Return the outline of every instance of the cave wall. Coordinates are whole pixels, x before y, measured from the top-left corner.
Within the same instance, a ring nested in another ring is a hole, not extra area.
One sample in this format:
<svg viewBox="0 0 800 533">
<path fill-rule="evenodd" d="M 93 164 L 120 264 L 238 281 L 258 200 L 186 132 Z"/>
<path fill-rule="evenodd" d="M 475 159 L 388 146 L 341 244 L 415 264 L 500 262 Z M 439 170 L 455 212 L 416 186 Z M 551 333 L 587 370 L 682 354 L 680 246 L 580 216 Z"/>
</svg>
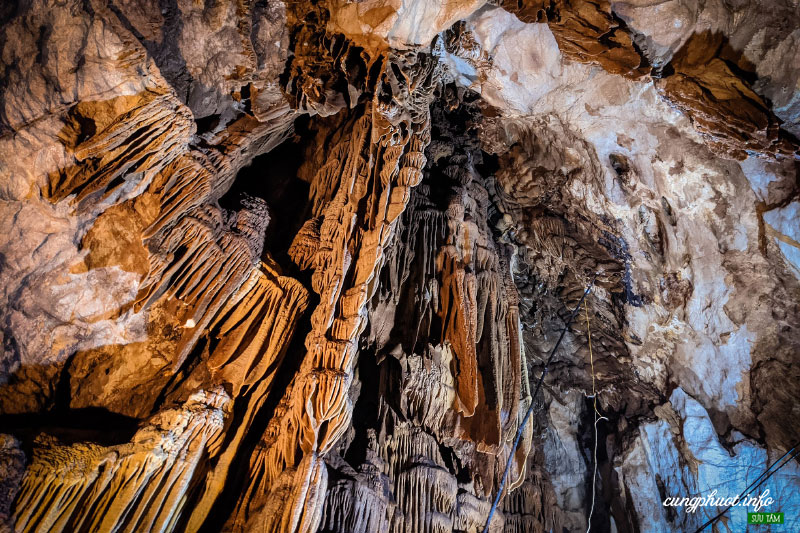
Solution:
<svg viewBox="0 0 800 533">
<path fill-rule="evenodd" d="M 292 1 L 28 0 L 0 8 L 0 103 L 0 337 L 0 531 L 482 531 L 509 458 L 509 479 L 490 531 L 693 531 L 718 511 L 712 507 L 694 513 L 662 507 L 664 497 L 739 492 L 800 439 L 800 231 L 798 227 L 800 8 L 789 2 L 662 2 Z M 789 529 L 798 525 L 800 465 L 794 460 L 766 483 Z M 537 398 L 531 397 L 548 355 L 590 282 L 584 311 L 570 324 Z M 747 517 L 737 508 L 717 529 L 738 532 Z M 523 429 L 520 424 L 532 403 L 535 415 Z"/>
</svg>

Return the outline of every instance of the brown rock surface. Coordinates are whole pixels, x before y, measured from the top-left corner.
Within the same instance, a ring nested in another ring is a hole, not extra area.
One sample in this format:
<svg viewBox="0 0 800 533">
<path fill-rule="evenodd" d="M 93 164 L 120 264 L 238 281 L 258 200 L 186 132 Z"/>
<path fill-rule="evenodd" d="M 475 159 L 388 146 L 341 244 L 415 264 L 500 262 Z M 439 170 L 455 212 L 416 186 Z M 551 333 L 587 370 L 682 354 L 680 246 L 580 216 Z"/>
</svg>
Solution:
<svg viewBox="0 0 800 533">
<path fill-rule="evenodd" d="M 674 55 L 665 68 L 664 76 L 656 81 L 656 86 L 676 106 L 688 114 L 697 130 L 708 136 L 713 147 L 738 159 L 746 158 L 748 152 L 753 152 L 800 157 L 800 147 L 792 136 L 779 128 L 781 122 L 768 107 L 763 98 L 754 92 L 742 73 L 742 65 L 722 35 L 707 32 L 694 34 Z"/>
<path fill-rule="evenodd" d="M 647 62 L 641 54 L 624 22 L 612 11 L 611 2 L 603 0 L 559 0 L 552 2 L 537 0 L 529 1 L 503 0 L 497 4 L 513 13 L 522 21 L 528 23 L 547 23 L 556 39 L 561 51 L 566 57 L 581 62 L 598 64 L 611 73 L 633 78 L 638 78 L 647 74 L 649 70 Z"/>
</svg>

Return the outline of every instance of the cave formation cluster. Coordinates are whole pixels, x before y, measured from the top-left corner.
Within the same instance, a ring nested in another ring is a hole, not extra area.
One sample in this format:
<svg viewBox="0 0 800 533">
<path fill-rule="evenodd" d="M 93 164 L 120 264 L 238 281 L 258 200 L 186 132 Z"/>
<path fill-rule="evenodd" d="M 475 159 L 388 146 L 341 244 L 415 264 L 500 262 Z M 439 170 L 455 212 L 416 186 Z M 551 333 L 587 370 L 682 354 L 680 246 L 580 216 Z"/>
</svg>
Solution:
<svg viewBox="0 0 800 533">
<path fill-rule="evenodd" d="M 664 497 L 700 494 L 712 487 L 735 494 L 800 438 L 800 4 L 788 0 L 639 1 L 565 0 L 23 0 L 0 5 L 0 423 L 0 532 L 482 532 L 508 461 L 504 495 L 488 531 L 694 531 L 716 508 L 694 514 L 661 506 Z M 793 462 L 767 484 L 791 528 L 800 526 L 800 464 Z M 532 394 L 549 352 L 566 326 L 566 334 L 537 396 Z M 717 525 L 719 532 L 743 531 L 738 509 Z M 577 320 L 566 323 L 590 282 L 593 287 Z"/>
</svg>

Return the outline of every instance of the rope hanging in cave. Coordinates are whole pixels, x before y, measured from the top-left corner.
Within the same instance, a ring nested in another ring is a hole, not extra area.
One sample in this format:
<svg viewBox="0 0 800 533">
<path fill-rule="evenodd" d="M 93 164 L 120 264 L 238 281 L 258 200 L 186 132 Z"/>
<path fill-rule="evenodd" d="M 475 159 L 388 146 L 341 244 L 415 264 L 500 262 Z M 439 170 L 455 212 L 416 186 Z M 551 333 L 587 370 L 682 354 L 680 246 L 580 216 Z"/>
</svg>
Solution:
<svg viewBox="0 0 800 533">
<path fill-rule="evenodd" d="M 594 278 L 587 287 L 580 300 L 572 312 L 554 347 L 551 351 L 546 362 L 531 399 L 531 403 L 521 424 L 518 429 L 512 449 L 509 455 L 499 487 L 488 516 L 482 533 L 488 533 L 491 520 L 499 503 L 512 460 L 517 449 L 524 429 L 533 411 L 536 397 L 540 389 L 549 366 L 565 334 L 584 302 L 594 283 Z M 598 442 L 597 423 L 602 420 L 609 420 L 602 416 L 597 408 L 596 376 L 594 370 L 590 324 L 588 312 L 588 305 L 584 305 L 592 379 L 592 395 L 594 414 L 594 455 L 593 459 L 594 469 L 592 481 L 592 499 L 588 522 L 587 533 L 591 531 L 591 520 L 595 503 L 596 489 L 597 459 L 597 448 Z M 787 464 L 796 459 L 800 459 L 800 440 L 782 456 L 775 461 L 749 485 L 741 493 L 736 499 L 737 501 L 747 497 Z M 699 533 L 720 519 L 733 506 L 729 506 L 698 528 L 694 533 Z M 790 457 L 778 465 L 786 456 Z"/>
<path fill-rule="evenodd" d="M 591 506 L 588 521 L 587 533 L 591 532 L 591 520 L 595 503 L 596 491 L 597 459 L 598 434 L 597 425 L 600 420 L 609 420 L 600 414 L 597 408 L 597 394 L 595 382 L 595 374 L 593 362 L 593 354 L 590 325 L 588 310 L 588 305 L 584 305 L 585 316 L 586 320 L 587 334 L 591 368 L 592 380 L 592 395 L 594 414 L 594 445 L 593 462 L 592 495 Z"/>
<path fill-rule="evenodd" d="M 517 449 L 525 427 L 534 409 L 536 397 L 539 391 L 553 359 L 566 333 L 579 311 L 591 289 L 594 283 L 596 276 L 594 277 L 587 287 L 578 303 L 572 312 L 545 363 L 543 371 L 531 396 L 531 403 L 522 422 L 518 428 L 514 443 L 509 455 L 496 495 L 489 513 L 483 533 L 488 533 L 491 520 L 495 512 L 501 498 L 508 473 L 515 453 Z"/>
</svg>

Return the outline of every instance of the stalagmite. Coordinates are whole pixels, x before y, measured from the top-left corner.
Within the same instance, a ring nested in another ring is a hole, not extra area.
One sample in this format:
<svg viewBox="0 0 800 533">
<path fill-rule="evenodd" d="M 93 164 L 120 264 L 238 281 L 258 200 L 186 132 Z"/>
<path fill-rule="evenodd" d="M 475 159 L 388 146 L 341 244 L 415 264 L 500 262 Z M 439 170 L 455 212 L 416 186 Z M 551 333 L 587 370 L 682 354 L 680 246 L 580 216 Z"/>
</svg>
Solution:
<svg viewBox="0 0 800 533">
<path fill-rule="evenodd" d="M 18 531 L 168 531 L 173 529 L 185 503 L 186 494 L 202 470 L 203 462 L 216 455 L 230 405 L 230 399 L 222 390 L 197 392 L 181 407 L 159 413 L 138 431 L 130 443 L 109 447 L 81 442 L 70 446 L 58 443 L 53 437 L 41 436 L 37 442 L 37 449 L 27 470 L 15 503 L 14 526 Z"/>
</svg>

